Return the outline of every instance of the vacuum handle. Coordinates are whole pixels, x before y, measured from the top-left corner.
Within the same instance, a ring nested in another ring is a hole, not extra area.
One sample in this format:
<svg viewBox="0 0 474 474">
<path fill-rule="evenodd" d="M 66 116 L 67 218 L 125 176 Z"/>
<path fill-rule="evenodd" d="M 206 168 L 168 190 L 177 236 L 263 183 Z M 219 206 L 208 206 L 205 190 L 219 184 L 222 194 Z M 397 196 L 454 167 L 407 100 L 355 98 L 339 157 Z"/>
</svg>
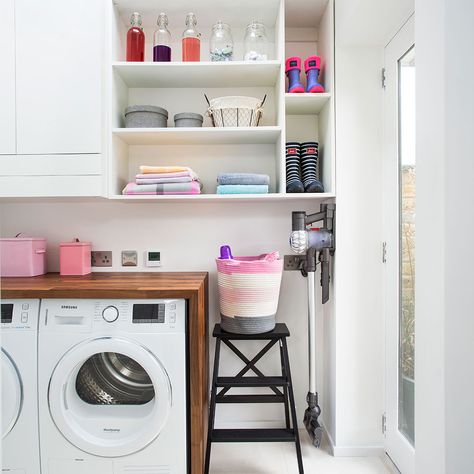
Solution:
<svg viewBox="0 0 474 474">
<path fill-rule="evenodd" d="M 309 365 L 309 393 L 316 393 L 316 312 L 315 289 L 315 272 L 308 272 L 308 329 Z"/>
<path fill-rule="evenodd" d="M 330 282 L 329 265 L 330 251 L 327 247 L 320 252 L 321 272 L 322 301 L 322 304 L 325 304 L 329 299 L 329 286 Z"/>
</svg>

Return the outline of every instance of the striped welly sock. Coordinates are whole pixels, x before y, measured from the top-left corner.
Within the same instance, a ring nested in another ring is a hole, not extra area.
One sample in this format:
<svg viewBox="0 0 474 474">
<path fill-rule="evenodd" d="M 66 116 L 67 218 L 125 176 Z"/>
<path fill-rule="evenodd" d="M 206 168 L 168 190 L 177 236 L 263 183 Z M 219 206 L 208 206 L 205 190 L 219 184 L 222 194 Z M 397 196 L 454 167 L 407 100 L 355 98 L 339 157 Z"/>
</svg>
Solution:
<svg viewBox="0 0 474 474">
<path fill-rule="evenodd" d="M 301 179 L 300 156 L 300 144 L 295 142 L 288 142 L 286 145 L 286 193 L 300 193 L 304 192 L 304 187 Z"/>
<path fill-rule="evenodd" d="M 322 184 L 319 180 L 318 171 L 318 144 L 315 142 L 302 143 L 301 150 L 301 168 L 303 181 L 305 192 L 312 193 L 324 192 L 324 188 Z"/>
</svg>

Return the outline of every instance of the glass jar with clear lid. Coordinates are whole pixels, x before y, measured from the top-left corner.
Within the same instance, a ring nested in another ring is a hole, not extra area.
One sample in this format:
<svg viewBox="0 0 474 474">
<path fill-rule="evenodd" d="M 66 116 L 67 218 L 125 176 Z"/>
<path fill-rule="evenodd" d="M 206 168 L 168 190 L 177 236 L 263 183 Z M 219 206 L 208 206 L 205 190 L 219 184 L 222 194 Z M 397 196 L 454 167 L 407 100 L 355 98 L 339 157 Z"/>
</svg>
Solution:
<svg viewBox="0 0 474 474">
<path fill-rule="evenodd" d="M 233 57 L 233 52 L 234 46 L 230 26 L 219 20 L 212 28 L 212 32 L 210 40 L 210 57 L 211 61 L 232 61 Z"/>
<path fill-rule="evenodd" d="M 244 41 L 244 60 L 249 61 L 262 61 L 268 59 L 268 39 L 266 35 L 266 30 L 264 24 L 260 21 L 254 20 L 247 26 Z"/>
</svg>

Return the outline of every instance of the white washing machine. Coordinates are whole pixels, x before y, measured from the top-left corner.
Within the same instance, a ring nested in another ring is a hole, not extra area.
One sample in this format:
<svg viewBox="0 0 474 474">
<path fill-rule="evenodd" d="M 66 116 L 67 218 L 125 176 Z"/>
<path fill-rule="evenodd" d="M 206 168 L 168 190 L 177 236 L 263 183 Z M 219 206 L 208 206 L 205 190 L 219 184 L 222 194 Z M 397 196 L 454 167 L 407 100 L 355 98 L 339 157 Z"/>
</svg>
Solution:
<svg viewBox="0 0 474 474">
<path fill-rule="evenodd" d="M 39 403 L 42 474 L 187 474 L 187 462 L 186 329 L 186 300 L 42 300 L 39 333 Z"/>
<path fill-rule="evenodd" d="M 1 300 L 1 388 L 2 470 L 11 474 L 40 474 L 38 419 L 37 362 L 37 349 L 38 321 L 40 304 L 40 300 L 26 299 L 24 300 Z"/>
</svg>

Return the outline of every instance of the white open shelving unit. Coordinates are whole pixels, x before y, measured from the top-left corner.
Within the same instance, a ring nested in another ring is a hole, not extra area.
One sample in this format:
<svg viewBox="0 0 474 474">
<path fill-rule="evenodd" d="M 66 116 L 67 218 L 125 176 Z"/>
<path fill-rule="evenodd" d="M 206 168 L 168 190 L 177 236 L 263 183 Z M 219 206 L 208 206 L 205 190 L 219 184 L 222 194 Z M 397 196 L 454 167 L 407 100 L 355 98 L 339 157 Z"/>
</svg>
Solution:
<svg viewBox="0 0 474 474">
<path fill-rule="evenodd" d="M 158 7 L 153 0 L 111 0 L 109 6 L 109 26 L 108 105 L 108 164 L 107 169 L 108 195 L 110 199 L 130 202 L 151 201 L 173 202 L 178 201 L 246 201 L 321 200 L 335 197 L 333 72 L 334 64 L 334 13 L 333 0 L 312 0 L 316 7 L 313 17 L 286 12 L 284 0 L 243 0 L 239 2 L 202 0 L 192 6 L 202 35 L 200 63 L 181 63 L 181 37 L 186 12 L 170 0 L 164 0 Z M 137 173 L 140 165 L 173 165 L 190 166 L 199 176 L 203 185 L 203 194 L 196 196 L 122 196 L 122 189 Z M 319 194 L 287 194 L 285 179 L 285 141 L 318 141 L 320 146 L 321 176 L 326 192 Z M 204 94 L 211 98 L 228 95 L 266 96 L 263 119 L 258 127 L 240 128 L 214 128 L 206 114 L 207 106 Z M 305 57 L 316 54 L 322 56 L 323 64 L 320 78 L 328 91 L 323 94 L 286 94 L 285 58 L 294 55 Z M 263 195 L 216 195 L 216 177 L 219 172 L 249 172 L 264 173 L 270 176 L 270 193 Z M 168 129 L 124 129 L 124 109 L 131 104 L 157 105 L 169 110 Z M 270 45 L 269 60 L 260 62 L 242 62 L 245 27 L 254 19 L 261 19 L 266 26 Z M 209 62 L 208 42 L 212 26 L 218 19 L 231 25 L 234 42 L 234 61 L 225 63 Z M 131 11 L 139 11 L 142 15 L 146 40 L 145 63 L 125 63 L 125 38 Z M 152 63 L 151 58 L 153 33 L 159 11 L 167 12 L 172 36 L 172 63 Z M 174 128 L 173 115 L 181 112 L 197 112 L 205 117 L 203 128 Z"/>
<path fill-rule="evenodd" d="M 274 144 L 280 138 L 282 129 L 280 126 L 264 126 L 260 127 L 226 127 L 221 128 L 205 127 L 201 128 L 195 127 L 174 127 L 158 129 L 154 128 L 117 128 L 113 130 L 113 134 L 121 139 L 129 145 L 215 145 L 238 144 Z"/>
<path fill-rule="evenodd" d="M 331 93 L 326 93 L 315 94 L 309 93 L 295 94 L 285 93 L 286 115 L 318 115 L 330 101 Z"/>
<path fill-rule="evenodd" d="M 208 61 L 198 62 L 179 62 L 161 63 L 145 62 L 141 63 L 121 62 L 116 62 L 111 66 L 129 88 L 150 88 L 157 87 L 178 88 L 182 87 L 186 88 L 205 87 L 212 88 L 225 86 L 229 87 L 236 86 L 241 87 L 274 86 L 278 79 L 280 71 L 280 62 L 276 60 L 270 60 L 257 63 L 241 61 L 223 62 L 212 62 Z"/>
</svg>

